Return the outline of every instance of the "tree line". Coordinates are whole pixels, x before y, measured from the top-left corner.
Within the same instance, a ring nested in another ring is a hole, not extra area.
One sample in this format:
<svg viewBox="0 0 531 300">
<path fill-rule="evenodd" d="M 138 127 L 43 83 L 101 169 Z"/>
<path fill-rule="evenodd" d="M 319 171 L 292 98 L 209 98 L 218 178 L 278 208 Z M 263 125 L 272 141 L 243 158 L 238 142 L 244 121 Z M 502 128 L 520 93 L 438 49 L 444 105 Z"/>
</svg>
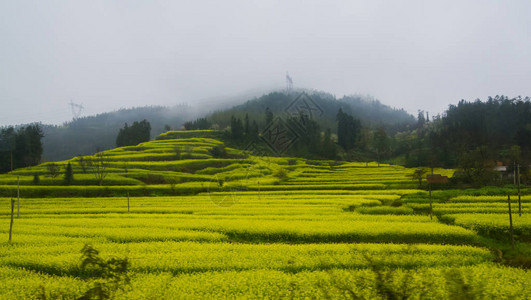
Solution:
<svg viewBox="0 0 531 300">
<path fill-rule="evenodd" d="M 38 124 L 34 124 L 30 125 L 24 126 L 18 128 L 10 127 L 4 128 L 0 130 L 0 173 L 4 173 L 19 168 L 27 167 L 36 165 L 40 163 L 43 150 L 43 146 L 41 140 L 43 136 L 41 128 Z"/>
<path fill-rule="evenodd" d="M 266 106 L 259 115 L 255 112 L 256 108 L 272 102 L 278 107 L 278 100 L 289 101 L 276 94 L 266 97 L 263 103 L 256 102 L 215 114 L 194 123 L 206 125 L 200 129 L 222 128 L 227 133 L 227 137 L 236 147 L 258 140 L 263 131 L 274 118 L 280 116 L 289 124 L 305 124 L 304 132 L 297 137 L 298 141 L 284 154 L 315 159 L 332 159 L 354 161 L 373 161 L 393 163 L 413 167 L 435 167 L 458 168 L 465 181 L 470 183 L 487 182 L 492 183 L 501 177 L 493 171 L 495 164 L 502 164 L 508 167 L 506 172 L 512 172 L 515 165 L 520 165 L 523 177 L 528 176 L 528 169 L 531 162 L 531 102 L 529 98 L 498 96 L 489 98 L 485 101 L 476 100 L 471 102 L 463 100 L 456 105 L 451 105 L 445 113 L 430 118 L 425 112 L 419 111 L 415 123 L 384 123 L 364 122 L 364 117 L 340 106 L 334 117 L 308 118 L 304 116 L 287 116 Z M 251 108 L 249 112 L 241 111 L 247 107 Z M 227 124 L 225 128 L 219 124 Z"/>
<path fill-rule="evenodd" d="M 396 138 L 397 149 L 395 155 L 402 152 L 407 154 L 404 162 L 406 166 L 422 166 L 459 168 L 462 180 L 476 185 L 497 183 L 501 175 L 493 171 L 495 165 L 502 165 L 507 166 L 507 173 L 513 172 L 515 165 L 521 165 L 522 179 L 529 180 L 529 166 L 531 162 L 531 102 L 529 97 L 520 97 L 510 98 L 506 96 L 489 97 L 486 101 L 461 101 L 456 105 L 451 105 L 444 115 L 436 117 L 431 121 L 419 117 L 416 130 L 409 132 L 405 132 Z"/>
<path fill-rule="evenodd" d="M 130 127 L 126 122 L 124 127 L 120 129 L 116 138 L 116 146 L 119 147 L 127 146 L 136 145 L 140 143 L 150 141 L 151 127 L 150 122 L 144 119 L 144 120 L 139 122 L 135 121 Z"/>
</svg>

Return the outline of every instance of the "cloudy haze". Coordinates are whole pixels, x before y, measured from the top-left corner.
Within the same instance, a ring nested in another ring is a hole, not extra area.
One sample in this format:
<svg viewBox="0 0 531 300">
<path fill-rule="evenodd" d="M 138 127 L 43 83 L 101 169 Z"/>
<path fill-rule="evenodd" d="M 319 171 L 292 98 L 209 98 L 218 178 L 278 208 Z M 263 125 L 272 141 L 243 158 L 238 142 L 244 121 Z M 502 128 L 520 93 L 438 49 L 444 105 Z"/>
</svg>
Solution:
<svg viewBox="0 0 531 300">
<path fill-rule="evenodd" d="M 435 114 L 464 98 L 469 100 L 502 94 L 510 96 L 531 95 L 531 20 L 530 1 L 302 1 L 48 1 L 0 0 L 0 125 L 34 122 L 57 123 L 73 118 L 67 102 L 84 103 L 86 115 L 125 107 L 162 104 L 193 103 L 201 99 L 236 95 L 255 90 L 279 89 L 284 87 L 286 70 L 293 77 L 295 87 L 311 88 L 330 92 L 338 96 L 356 93 L 372 95 L 386 104 L 415 113 L 419 108 Z"/>
</svg>

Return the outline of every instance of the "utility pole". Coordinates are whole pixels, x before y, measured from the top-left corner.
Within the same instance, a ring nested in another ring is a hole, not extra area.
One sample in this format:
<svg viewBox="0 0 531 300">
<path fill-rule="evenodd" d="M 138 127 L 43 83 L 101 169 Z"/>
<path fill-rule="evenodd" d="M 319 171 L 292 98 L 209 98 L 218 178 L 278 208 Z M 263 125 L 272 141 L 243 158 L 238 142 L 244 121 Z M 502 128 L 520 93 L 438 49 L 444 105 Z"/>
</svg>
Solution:
<svg viewBox="0 0 531 300">
<path fill-rule="evenodd" d="M 20 180 L 18 175 L 17 177 L 17 218 L 21 217 L 20 216 Z"/>
<path fill-rule="evenodd" d="M 11 242 L 12 238 L 13 219 L 14 211 L 14 199 L 11 198 L 11 217 L 10 221 L 9 238 L 9 242 Z"/>
<path fill-rule="evenodd" d="M 433 217 L 433 213 L 432 202 L 431 183 L 428 183 L 429 189 L 429 193 L 430 209 L 430 218 L 432 221 Z"/>
<path fill-rule="evenodd" d="M 521 197 L 520 180 L 520 166 L 518 163 L 517 168 L 518 185 L 518 197 L 519 211 L 519 215 L 521 218 Z"/>
<path fill-rule="evenodd" d="M 513 185 L 516 185 L 516 162 L 514 162 L 513 175 Z"/>
<path fill-rule="evenodd" d="M 512 247 L 513 250 L 515 247 L 514 233 L 513 226 L 512 218 L 511 203 L 510 197 L 508 194 L 508 200 L 509 214 L 510 228 L 510 232 Z"/>
</svg>

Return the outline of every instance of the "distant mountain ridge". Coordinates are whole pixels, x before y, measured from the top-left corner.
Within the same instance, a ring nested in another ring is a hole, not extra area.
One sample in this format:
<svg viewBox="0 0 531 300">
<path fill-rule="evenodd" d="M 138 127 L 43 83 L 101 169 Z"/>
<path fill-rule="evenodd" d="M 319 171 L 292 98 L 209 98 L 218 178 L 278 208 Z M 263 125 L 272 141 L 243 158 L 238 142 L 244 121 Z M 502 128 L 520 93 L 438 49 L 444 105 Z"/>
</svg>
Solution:
<svg viewBox="0 0 531 300">
<path fill-rule="evenodd" d="M 337 99 L 332 94 L 308 90 L 297 90 L 289 94 L 285 92 L 271 92 L 250 100 L 243 101 L 250 98 L 249 94 L 233 97 L 228 97 L 226 101 L 199 101 L 199 108 L 186 104 L 182 104 L 171 107 L 159 106 L 151 106 L 123 109 L 75 119 L 62 125 L 41 125 L 44 133 L 43 144 L 43 161 L 54 161 L 68 159 L 78 155 L 88 155 L 100 150 L 112 149 L 116 146 L 116 137 L 120 128 L 126 123 L 131 124 L 135 121 L 140 121 L 145 119 L 150 122 L 152 128 L 151 137 L 156 136 L 166 131 L 168 127 L 174 130 L 181 129 L 184 123 L 200 117 L 206 117 L 221 130 L 230 125 L 230 116 L 233 114 L 243 118 L 247 112 L 251 120 L 255 120 L 263 127 L 264 111 L 268 106 L 276 116 L 280 116 L 288 105 L 294 100 L 296 96 L 303 92 L 309 95 L 324 112 L 317 118 L 323 129 L 329 128 L 334 132 L 336 127 L 336 115 L 339 108 L 361 120 L 364 125 L 405 126 L 415 123 L 415 118 L 401 109 L 395 109 L 383 104 L 375 99 L 359 95 L 347 96 Z"/>
</svg>

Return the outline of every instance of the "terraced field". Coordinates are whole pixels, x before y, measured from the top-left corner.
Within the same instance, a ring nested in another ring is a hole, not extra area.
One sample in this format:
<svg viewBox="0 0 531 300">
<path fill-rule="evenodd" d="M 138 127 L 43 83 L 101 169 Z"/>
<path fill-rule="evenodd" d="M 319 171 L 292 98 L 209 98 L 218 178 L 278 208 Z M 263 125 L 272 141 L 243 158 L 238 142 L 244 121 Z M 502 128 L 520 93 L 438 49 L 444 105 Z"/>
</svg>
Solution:
<svg viewBox="0 0 531 300">
<path fill-rule="evenodd" d="M 229 298 L 335 298 L 384 299 L 404 297 L 418 299 L 466 298 L 497 299 L 531 299 L 531 273 L 526 269 L 512 267 L 505 263 L 504 255 L 509 244 L 508 233 L 507 194 L 516 195 L 513 189 L 437 190 L 433 192 L 433 220 L 429 215 L 429 195 L 411 176 L 413 170 L 398 166 L 309 160 L 283 157 L 261 157 L 226 147 L 226 157 L 214 159 L 212 148 L 222 145 L 214 132 L 169 132 L 152 141 L 137 146 L 117 148 L 92 157 L 70 159 L 74 169 L 74 184 L 66 187 L 61 174 L 53 179 L 46 164 L 0 176 L 0 251 L 0 297 L 6 299 L 75 299 L 99 289 L 114 299 Z M 513 218 L 518 249 L 530 249 L 531 226 L 528 189 L 523 189 L 522 216 L 518 216 L 518 203 L 513 201 Z M 108 263 L 113 259 L 127 258 L 127 272 L 116 278 L 102 271 L 104 267 L 94 265 L 89 268 L 82 264 L 82 251 L 87 243 L 100 252 L 95 254 Z M 17 176 L 20 181 L 19 217 L 14 219 L 12 242 L 8 242 L 11 197 L 16 196 Z M 106 175 L 101 186 L 95 172 L 96 164 L 102 157 Z M 438 169 L 433 172 L 451 176 L 453 170 Z M 60 162 L 63 169 L 68 162 Z"/>
</svg>

